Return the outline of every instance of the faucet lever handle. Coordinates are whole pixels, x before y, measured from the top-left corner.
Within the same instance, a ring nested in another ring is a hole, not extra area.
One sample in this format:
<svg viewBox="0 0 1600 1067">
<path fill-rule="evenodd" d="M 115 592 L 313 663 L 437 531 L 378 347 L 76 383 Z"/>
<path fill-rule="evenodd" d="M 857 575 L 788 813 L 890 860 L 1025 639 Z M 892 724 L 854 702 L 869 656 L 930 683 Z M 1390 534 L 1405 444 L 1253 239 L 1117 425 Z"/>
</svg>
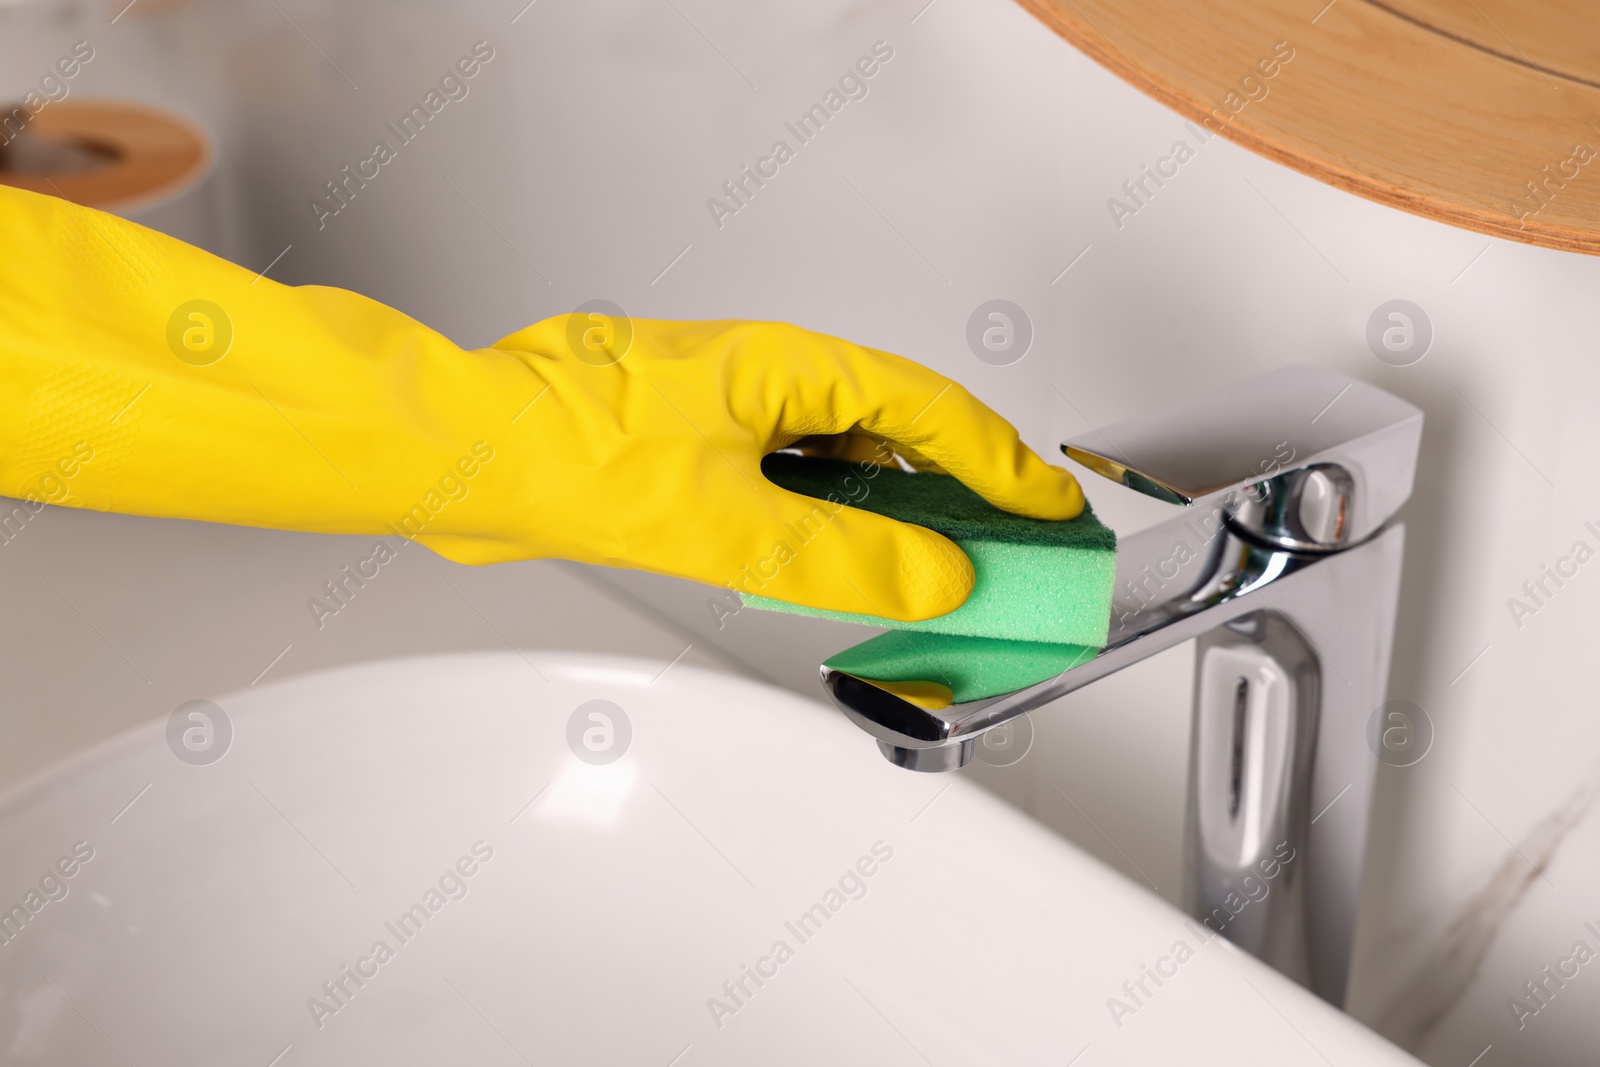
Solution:
<svg viewBox="0 0 1600 1067">
<path fill-rule="evenodd" d="M 1185 506 L 1213 506 L 1249 533 L 1284 548 L 1313 551 L 1335 549 L 1364 540 L 1387 522 L 1410 495 L 1422 424 L 1421 410 L 1369 384 L 1318 368 L 1291 366 L 1073 438 L 1060 447 L 1068 457 L 1099 474 L 1152 497 Z"/>
</svg>

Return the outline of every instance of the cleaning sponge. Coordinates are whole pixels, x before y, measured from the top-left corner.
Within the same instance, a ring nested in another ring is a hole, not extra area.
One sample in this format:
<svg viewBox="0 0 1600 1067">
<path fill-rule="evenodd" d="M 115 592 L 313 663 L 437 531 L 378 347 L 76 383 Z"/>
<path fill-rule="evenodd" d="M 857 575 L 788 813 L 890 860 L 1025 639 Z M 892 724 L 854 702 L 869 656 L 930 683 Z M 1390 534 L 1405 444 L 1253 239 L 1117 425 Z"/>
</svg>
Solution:
<svg viewBox="0 0 1600 1067">
<path fill-rule="evenodd" d="M 889 631 L 827 658 L 824 666 L 874 682 L 916 705 L 937 710 L 955 703 L 963 703 L 1014 691 L 1055 676 L 1094 658 L 1098 649 L 1079 645 L 990 639 L 957 635 Z"/>
<path fill-rule="evenodd" d="M 844 485 L 867 486 L 867 491 L 849 498 L 850 505 L 934 530 L 954 540 L 973 562 L 976 582 L 970 598 L 952 613 L 910 624 L 871 616 L 811 609 L 748 594 L 742 598 L 751 607 L 919 632 L 1086 646 L 1098 650 L 1107 640 L 1115 567 L 1115 534 L 1096 519 L 1087 504 L 1079 518 L 1060 521 L 1030 519 L 995 508 L 952 476 L 883 469 L 864 479 L 857 464 L 774 453 L 763 460 L 762 472 L 778 486 L 810 497 L 844 500 Z"/>
</svg>

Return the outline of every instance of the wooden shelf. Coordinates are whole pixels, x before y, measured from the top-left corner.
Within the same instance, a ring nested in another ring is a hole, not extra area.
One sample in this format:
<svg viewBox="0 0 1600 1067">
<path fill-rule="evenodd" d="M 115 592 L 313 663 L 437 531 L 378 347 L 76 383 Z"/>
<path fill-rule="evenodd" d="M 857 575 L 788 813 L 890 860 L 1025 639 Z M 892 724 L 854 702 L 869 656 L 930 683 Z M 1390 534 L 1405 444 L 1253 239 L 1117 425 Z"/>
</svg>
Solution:
<svg viewBox="0 0 1600 1067">
<path fill-rule="evenodd" d="M 1464 228 L 1552 248 L 1600 255 L 1600 0 L 1254 0 L 1018 0 L 1031 12 L 1090 57 L 1170 108 L 1253 151 L 1357 195 Z M 1286 41 L 1293 58 L 1274 62 L 1277 43 Z"/>
<path fill-rule="evenodd" d="M 84 205 L 118 213 L 177 192 L 202 176 L 212 159 L 208 136 L 183 118 L 136 103 L 76 97 L 47 105 L 28 122 L 17 142 L 28 137 L 32 142 L 75 147 L 100 162 L 78 169 L 58 170 L 11 169 L 0 153 L 0 183 L 63 198 Z"/>
</svg>

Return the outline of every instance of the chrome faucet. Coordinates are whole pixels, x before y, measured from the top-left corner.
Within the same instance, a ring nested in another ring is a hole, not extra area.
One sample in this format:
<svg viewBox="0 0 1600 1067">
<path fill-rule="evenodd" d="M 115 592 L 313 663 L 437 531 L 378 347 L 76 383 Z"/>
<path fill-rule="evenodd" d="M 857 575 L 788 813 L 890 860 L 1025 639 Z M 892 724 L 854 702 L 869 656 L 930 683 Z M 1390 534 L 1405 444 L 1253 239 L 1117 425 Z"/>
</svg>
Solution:
<svg viewBox="0 0 1600 1067">
<path fill-rule="evenodd" d="M 910 703 L 867 680 L 824 667 L 821 680 L 830 697 L 899 766 L 921 771 L 950 771 L 968 763 L 986 731 L 1182 642 L 1197 640 L 1185 842 L 1184 904 L 1190 913 L 1339 1006 L 1345 995 L 1376 760 L 1367 725 L 1385 699 L 1405 531 L 1392 518 L 1411 493 L 1423 419 L 1419 409 L 1377 388 L 1328 371 L 1296 365 L 1073 439 L 1061 447 L 1069 458 L 1132 489 L 1186 508 L 1177 518 L 1120 540 L 1108 645 L 1063 673 L 1010 693 L 933 710 Z M 1312 817 L 1338 799 L 1338 817 Z"/>
</svg>

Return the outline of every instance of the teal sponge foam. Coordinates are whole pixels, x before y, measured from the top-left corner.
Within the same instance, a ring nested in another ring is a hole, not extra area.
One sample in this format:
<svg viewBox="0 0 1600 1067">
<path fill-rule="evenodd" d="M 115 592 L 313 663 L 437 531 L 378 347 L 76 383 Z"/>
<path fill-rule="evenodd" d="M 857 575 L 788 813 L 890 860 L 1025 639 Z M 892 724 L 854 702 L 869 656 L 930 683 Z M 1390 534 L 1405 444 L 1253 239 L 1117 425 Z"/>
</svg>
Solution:
<svg viewBox="0 0 1600 1067">
<path fill-rule="evenodd" d="M 991 639 L 958 635 L 889 631 L 826 659 L 824 666 L 871 681 L 888 683 L 933 682 L 950 689 L 952 703 L 963 703 L 1011 692 L 1041 682 L 1089 661 L 1098 653 L 1096 648 L 1080 645 Z"/>
<path fill-rule="evenodd" d="M 752 607 L 917 632 L 1103 648 L 1108 635 L 1115 568 L 1116 534 L 1097 520 L 1087 504 L 1079 518 L 1057 521 L 1032 519 L 995 508 L 954 477 L 884 468 L 866 479 L 856 463 L 773 454 L 763 460 L 762 472 L 781 488 L 820 499 L 832 496 L 855 507 L 931 529 L 952 539 L 972 561 L 976 579 L 972 595 L 957 610 L 933 619 L 908 623 L 866 615 L 812 609 L 757 596 L 743 595 L 744 602 Z M 854 495 L 843 491 L 846 484 L 859 487 Z"/>
</svg>

